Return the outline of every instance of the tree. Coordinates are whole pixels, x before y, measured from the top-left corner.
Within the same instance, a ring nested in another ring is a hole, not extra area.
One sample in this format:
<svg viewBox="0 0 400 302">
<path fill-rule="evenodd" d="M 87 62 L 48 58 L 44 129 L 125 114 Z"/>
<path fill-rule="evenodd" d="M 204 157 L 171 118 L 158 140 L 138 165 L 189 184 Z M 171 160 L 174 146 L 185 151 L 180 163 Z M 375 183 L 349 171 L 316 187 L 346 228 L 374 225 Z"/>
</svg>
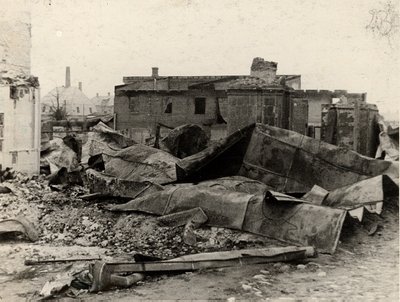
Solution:
<svg viewBox="0 0 400 302">
<path fill-rule="evenodd" d="M 50 109 L 51 114 L 54 120 L 64 120 L 67 118 L 66 105 L 60 105 L 60 93 L 58 87 L 56 87 L 55 95 L 54 93 L 53 95 L 56 101 L 56 104 L 53 103 Z"/>
</svg>

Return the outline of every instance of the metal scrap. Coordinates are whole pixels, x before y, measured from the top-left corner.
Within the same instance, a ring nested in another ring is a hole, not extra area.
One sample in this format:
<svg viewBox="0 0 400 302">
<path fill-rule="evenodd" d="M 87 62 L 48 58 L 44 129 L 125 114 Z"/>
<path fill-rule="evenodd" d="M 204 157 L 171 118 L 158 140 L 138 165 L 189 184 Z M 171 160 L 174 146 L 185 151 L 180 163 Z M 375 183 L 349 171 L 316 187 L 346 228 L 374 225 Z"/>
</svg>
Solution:
<svg viewBox="0 0 400 302">
<path fill-rule="evenodd" d="M 395 183 L 388 175 L 381 175 L 363 180 L 348 186 L 331 191 L 326 197 L 322 204 L 324 205 L 347 210 L 351 216 L 356 218 L 361 221 L 363 216 L 364 209 L 372 213 L 380 214 L 382 210 L 384 200 L 393 197 L 398 196 L 398 192 L 399 188 L 397 183 Z"/>
<path fill-rule="evenodd" d="M 48 264 L 64 262 L 73 262 L 86 261 L 101 260 L 101 258 L 99 257 L 81 257 L 79 258 L 72 258 L 56 259 L 50 258 L 52 259 L 25 259 L 24 264 L 27 266 L 40 265 L 44 264 Z"/>
<path fill-rule="evenodd" d="M 207 225 L 241 230 L 287 242 L 304 245 L 313 245 L 323 252 L 334 253 L 346 213 L 345 210 L 314 205 L 284 194 L 273 192 L 267 192 L 263 194 L 248 194 L 226 189 L 222 191 L 223 187 L 209 187 L 200 183 L 198 185 L 186 184 L 168 186 L 162 191 L 142 196 L 126 203 L 112 206 L 108 209 L 115 211 L 139 211 L 159 215 L 166 215 L 196 208 L 201 208 L 208 218 Z"/>
<path fill-rule="evenodd" d="M 204 130 L 200 126 L 193 124 L 186 124 L 177 127 L 171 130 L 166 137 L 161 140 L 160 147 L 163 150 L 170 153 L 175 156 L 179 158 L 184 158 L 191 155 L 195 154 L 202 150 L 206 148 L 208 143 L 208 138 Z M 159 135 L 159 132 L 157 137 L 156 135 L 156 142 Z"/>
<path fill-rule="evenodd" d="M 151 272 L 194 271 L 201 269 L 240 266 L 252 264 L 289 261 L 297 259 L 302 259 L 315 256 L 315 250 L 311 247 L 300 247 L 288 246 L 290 247 L 268 248 L 264 249 L 244 250 L 190 255 L 164 261 L 159 261 L 127 263 L 109 263 L 97 261 L 91 266 L 90 270 L 93 277 L 93 283 L 90 291 L 93 292 L 103 291 L 117 285 L 120 278 L 117 274 L 126 273 L 142 273 L 135 276 L 134 279 L 141 280 L 142 274 Z"/>
<path fill-rule="evenodd" d="M 200 207 L 188 210 L 167 215 L 161 217 L 157 219 L 161 224 L 174 227 L 178 226 L 185 225 L 183 233 L 183 240 L 185 244 L 191 245 L 195 245 L 197 241 L 195 235 L 193 231 L 197 228 L 203 224 L 207 223 L 208 217 Z"/>
<path fill-rule="evenodd" d="M 331 190 L 352 184 L 358 181 L 379 175 L 386 174 L 394 178 L 398 178 L 398 162 L 378 160 L 366 157 L 348 149 L 339 147 L 284 129 L 262 124 L 256 124 L 242 129 L 213 146 L 206 149 L 196 154 L 181 160 L 177 163 L 177 176 L 179 181 L 209 180 L 217 177 L 239 175 L 260 181 L 271 187 L 276 191 L 287 193 L 304 193 L 310 190 L 315 184 L 327 190 Z"/>
<path fill-rule="evenodd" d="M 112 154 L 103 153 L 102 157 L 105 169 L 104 172 L 109 175 L 123 180 L 140 181 L 150 181 L 159 184 L 163 184 L 176 181 L 176 171 L 175 164 L 178 160 L 177 158 L 166 152 L 158 149 L 143 145 L 138 144 L 123 149 Z"/>
<path fill-rule="evenodd" d="M 301 199 L 305 200 L 317 205 L 322 205 L 327 196 L 328 196 L 329 192 L 323 188 L 317 185 L 314 185 L 311 190 L 304 195 Z"/>
<path fill-rule="evenodd" d="M 102 122 L 100 122 L 94 126 L 88 134 L 87 141 L 82 147 L 82 163 L 87 164 L 90 157 L 102 154 L 113 155 L 120 150 L 136 144 L 133 140 L 126 137 L 112 129 Z"/>
<path fill-rule="evenodd" d="M 19 234 L 23 235 L 28 239 L 33 242 L 38 240 L 38 233 L 33 224 L 23 217 L 16 217 L 18 218 L 1 220 L 0 223 L 0 236 L 8 234 Z"/>
<path fill-rule="evenodd" d="M 397 161 L 399 160 L 399 126 L 393 128 L 390 124 L 381 119 L 378 123 L 380 128 L 379 141 L 379 145 L 376 152 L 375 158 L 384 159 L 386 160 Z"/>
<path fill-rule="evenodd" d="M 64 142 L 61 138 L 56 138 L 49 142 L 51 147 L 47 150 L 41 154 L 41 160 L 42 164 L 47 163 L 50 168 L 50 173 L 56 173 L 59 169 L 64 167 L 69 172 L 78 168 L 79 164 L 78 154 L 66 144 Z M 68 144 L 72 144 L 72 138 L 70 142 L 67 139 Z"/>
<path fill-rule="evenodd" d="M 105 196 L 109 196 L 127 198 L 135 198 L 145 194 L 153 193 L 159 191 L 163 190 L 163 187 L 153 182 L 145 180 L 138 181 L 121 179 L 107 174 L 98 172 L 92 169 L 86 171 L 87 178 L 87 182 L 90 192 L 100 195 Z"/>
<path fill-rule="evenodd" d="M 0 194 L 7 194 L 12 192 L 12 191 L 9 187 L 5 186 L 0 186 Z"/>
</svg>

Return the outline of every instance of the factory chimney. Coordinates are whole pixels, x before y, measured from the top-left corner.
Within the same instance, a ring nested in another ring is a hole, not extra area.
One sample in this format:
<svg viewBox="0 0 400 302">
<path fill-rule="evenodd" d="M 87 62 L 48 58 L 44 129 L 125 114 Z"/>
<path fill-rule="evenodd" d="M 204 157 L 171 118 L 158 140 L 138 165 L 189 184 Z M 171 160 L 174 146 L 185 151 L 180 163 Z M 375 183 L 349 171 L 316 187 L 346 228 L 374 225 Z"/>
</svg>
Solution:
<svg viewBox="0 0 400 302">
<path fill-rule="evenodd" d="M 66 70 L 65 86 L 67 88 L 71 86 L 70 71 L 70 67 L 68 66 L 67 65 Z"/>
</svg>

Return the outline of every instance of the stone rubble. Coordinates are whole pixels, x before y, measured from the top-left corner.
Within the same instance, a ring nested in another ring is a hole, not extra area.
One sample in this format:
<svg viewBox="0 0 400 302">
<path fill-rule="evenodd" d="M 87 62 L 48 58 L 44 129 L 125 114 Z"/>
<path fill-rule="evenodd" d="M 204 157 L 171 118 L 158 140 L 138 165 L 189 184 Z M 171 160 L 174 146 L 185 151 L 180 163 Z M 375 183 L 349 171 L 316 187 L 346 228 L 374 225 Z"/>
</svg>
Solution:
<svg viewBox="0 0 400 302">
<path fill-rule="evenodd" d="M 39 232 L 38 244 L 50 244 L 58 246 L 67 246 L 78 245 L 88 247 L 96 246 L 108 249 L 109 255 L 132 254 L 138 253 L 157 257 L 163 259 L 167 259 L 183 255 L 206 252 L 259 247 L 264 246 L 267 239 L 254 235 L 228 229 L 204 227 L 194 230 L 198 241 L 194 246 L 184 244 L 182 237 L 184 226 L 176 227 L 168 227 L 160 225 L 154 216 L 138 213 L 121 214 L 108 211 L 105 206 L 119 200 L 108 199 L 97 201 L 89 201 L 83 200 L 79 197 L 89 193 L 85 187 L 77 186 L 70 187 L 62 191 L 52 191 L 48 184 L 48 180 L 43 176 L 29 178 L 17 172 L 14 177 L 1 184 L 10 188 L 13 193 L 0 195 L 1 219 L 7 219 L 19 216 L 23 216 L 33 223 Z M 281 243 L 273 243 L 279 246 Z"/>
</svg>

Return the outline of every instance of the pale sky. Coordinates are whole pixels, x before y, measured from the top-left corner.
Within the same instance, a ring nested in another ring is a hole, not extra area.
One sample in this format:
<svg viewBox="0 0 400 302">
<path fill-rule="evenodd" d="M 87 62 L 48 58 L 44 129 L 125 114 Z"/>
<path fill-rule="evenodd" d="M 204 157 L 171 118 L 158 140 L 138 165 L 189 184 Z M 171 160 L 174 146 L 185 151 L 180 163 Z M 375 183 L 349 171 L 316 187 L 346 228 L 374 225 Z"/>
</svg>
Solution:
<svg viewBox="0 0 400 302">
<path fill-rule="evenodd" d="M 158 66 L 160 75 L 196 75 L 249 74 L 252 58 L 258 56 L 278 63 L 278 74 L 302 74 L 302 89 L 346 89 L 350 92 L 368 92 L 367 101 L 378 105 L 381 112 L 389 119 L 398 118 L 400 94 L 399 31 L 395 32 L 390 41 L 365 29 L 371 19 L 370 10 L 381 9 L 387 1 L 365 0 L 200 0 L 112 0 L 24 0 L 32 3 L 32 73 L 40 79 L 42 96 L 53 88 L 64 84 L 65 66 L 71 66 L 72 85 L 77 86 L 77 81 L 82 81 L 85 94 L 92 98 L 96 93 L 105 94 L 114 90 L 114 86 L 122 83 L 122 77 L 129 75 L 150 75 L 152 66 Z"/>
</svg>

